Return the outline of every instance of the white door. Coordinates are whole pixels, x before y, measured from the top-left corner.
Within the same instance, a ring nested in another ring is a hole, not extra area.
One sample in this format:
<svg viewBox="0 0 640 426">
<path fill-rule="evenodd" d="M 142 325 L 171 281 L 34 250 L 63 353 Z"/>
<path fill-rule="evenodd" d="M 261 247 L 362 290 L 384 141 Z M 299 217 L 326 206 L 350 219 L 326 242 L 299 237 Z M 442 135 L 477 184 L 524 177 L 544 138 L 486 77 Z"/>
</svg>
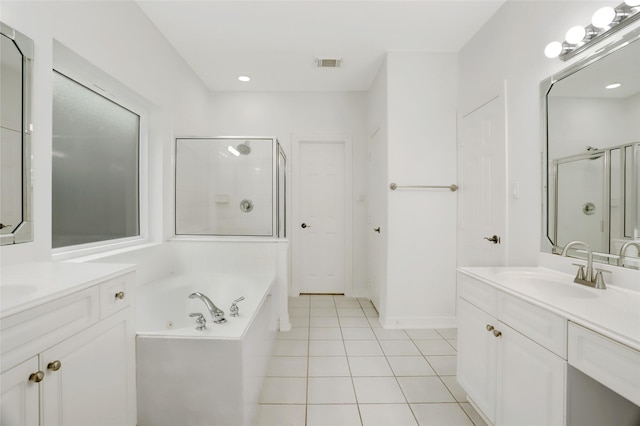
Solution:
<svg viewBox="0 0 640 426">
<path fill-rule="evenodd" d="M 506 229 L 506 148 L 504 96 L 498 96 L 462 118 L 460 128 L 459 151 L 459 181 L 460 185 L 458 215 L 458 266 L 502 266 L 506 264 L 506 247 L 505 243 Z"/>
<path fill-rule="evenodd" d="M 333 141 L 299 140 L 298 145 L 298 159 L 294 181 L 294 216 L 292 250 L 294 284 L 300 293 L 345 293 L 346 281 L 346 260 L 347 255 L 346 232 L 345 143 Z"/>
<path fill-rule="evenodd" d="M 1 393 L 0 391 L 0 424 L 5 425 L 12 425 L 35 426 L 39 425 L 39 384 L 33 380 L 29 380 L 31 375 L 38 372 L 38 357 L 36 356 L 19 365 L 2 373 L 0 376 Z"/>
<path fill-rule="evenodd" d="M 380 294 L 386 272 L 386 262 L 384 250 L 386 243 L 386 215 L 385 196 L 387 189 L 386 169 L 382 136 L 382 132 L 380 128 L 370 137 L 369 158 L 369 204 L 368 238 L 369 248 L 368 266 L 369 294 L 372 302 L 378 311 L 382 311 Z"/>
</svg>

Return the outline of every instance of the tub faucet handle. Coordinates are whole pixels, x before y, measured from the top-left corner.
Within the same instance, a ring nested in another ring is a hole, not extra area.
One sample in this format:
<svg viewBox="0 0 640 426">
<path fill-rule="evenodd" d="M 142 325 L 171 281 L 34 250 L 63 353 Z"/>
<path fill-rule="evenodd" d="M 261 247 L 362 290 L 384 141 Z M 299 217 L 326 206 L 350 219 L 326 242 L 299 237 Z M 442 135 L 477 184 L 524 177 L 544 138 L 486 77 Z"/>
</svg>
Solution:
<svg viewBox="0 0 640 426">
<path fill-rule="evenodd" d="M 196 329 L 197 331 L 201 331 L 206 329 L 206 319 L 205 319 L 203 314 L 201 313 L 190 313 L 189 316 L 192 317 L 197 317 L 196 320 L 196 325 L 197 323 Z"/>
<path fill-rule="evenodd" d="M 245 297 L 243 296 L 233 301 L 231 306 L 230 309 L 230 315 L 231 317 L 235 317 L 239 316 L 239 309 L 237 305 L 237 303 L 243 300 L 245 300 Z"/>
</svg>

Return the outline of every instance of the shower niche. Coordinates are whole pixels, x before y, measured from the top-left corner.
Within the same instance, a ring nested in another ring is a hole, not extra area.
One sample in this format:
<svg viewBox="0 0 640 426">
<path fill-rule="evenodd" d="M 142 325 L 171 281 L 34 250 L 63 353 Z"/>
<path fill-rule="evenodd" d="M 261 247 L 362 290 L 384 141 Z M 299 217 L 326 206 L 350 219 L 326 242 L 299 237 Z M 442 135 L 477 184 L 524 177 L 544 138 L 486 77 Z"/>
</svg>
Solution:
<svg viewBox="0 0 640 426">
<path fill-rule="evenodd" d="M 286 156 L 276 138 L 270 137 L 214 137 L 210 138 L 177 138 L 175 148 L 175 235 L 285 237 Z"/>
</svg>

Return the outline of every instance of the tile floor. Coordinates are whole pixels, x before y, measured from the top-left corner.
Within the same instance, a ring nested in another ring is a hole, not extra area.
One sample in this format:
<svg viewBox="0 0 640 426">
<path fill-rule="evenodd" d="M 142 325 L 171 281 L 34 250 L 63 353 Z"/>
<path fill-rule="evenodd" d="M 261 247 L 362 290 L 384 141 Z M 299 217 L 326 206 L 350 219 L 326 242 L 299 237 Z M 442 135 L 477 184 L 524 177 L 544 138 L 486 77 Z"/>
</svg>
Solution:
<svg viewBox="0 0 640 426">
<path fill-rule="evenodd" d="M 279 333 L 261 394 L 259 406 L 254 425 L 334 426 L 357 425 L 402 426 L 406 425 L 477 426 L 486 425 L 465 399 L 465 395 L 456 380 L 456 329 L 385 330 L 380 327 L 375 309 L 369 300 L 334 296 L 303 295 L 289 300 L 289 309 L 292 331 Z"/>
</svg>

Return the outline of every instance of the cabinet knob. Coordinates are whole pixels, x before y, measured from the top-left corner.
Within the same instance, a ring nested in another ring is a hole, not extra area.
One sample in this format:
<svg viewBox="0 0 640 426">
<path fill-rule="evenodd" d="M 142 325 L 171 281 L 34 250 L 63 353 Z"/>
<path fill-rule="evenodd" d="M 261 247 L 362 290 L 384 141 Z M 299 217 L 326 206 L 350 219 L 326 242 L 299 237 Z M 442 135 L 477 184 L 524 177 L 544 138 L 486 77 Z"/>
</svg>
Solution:
<svg viewBox="0 0 640 426">
<path fill-rule="evenodd" d="M 38 371 L 34 373 L 32 373 L 29 377 L 29 381 L 31 381 L 37 383 L 41 382 L 44 378 L 45 377 L 45 373 L 42 371 Z"/>
<path fill-rule="evenodd" d="M 493 333 L 495 337 L 500 337 L 502 335 L 501 331 L 497 330 L 493 330 Z"/>
<path fill-rule="evenodd" d="M 47 368 L 48 370 L 57 371 L 61 368 L 61 362 L 58 360 L 54 360 L 56 361 L 50 362 L 47 366 Z"/>
<path fill-rule="evenodd" d="M 121 291 L 115 294 L 115 298 L 121 300 L 125 298 L 125 293 Z"/>
<path fill-rule="evenodd" d="M 492 325 L 488 324 L 486 326 L 487 331 L 491 331 L 495 329 L 494 328 Z"/>
</svg>

